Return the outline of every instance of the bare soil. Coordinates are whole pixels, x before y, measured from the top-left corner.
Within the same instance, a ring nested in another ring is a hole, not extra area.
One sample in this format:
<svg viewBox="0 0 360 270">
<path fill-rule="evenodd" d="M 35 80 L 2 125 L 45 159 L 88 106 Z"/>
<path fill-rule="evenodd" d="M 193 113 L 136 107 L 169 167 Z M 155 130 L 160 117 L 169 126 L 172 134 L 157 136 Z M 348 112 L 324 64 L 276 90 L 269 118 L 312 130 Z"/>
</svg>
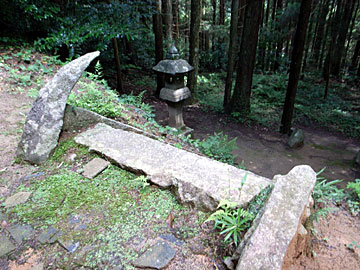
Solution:
<svg viewBox="0 0 360 270">
<path fill-rule="evenodd" d="M 194 137 L 203 138 L 215 132 L 222 131 L 231 138 L 237 137 L 238 149 L 233 153 L 238 156 L 236 161 L 240 164 L 244 160 L 246 166 L 249 170 L 266 177 L 272 178 L 276 174 L 286 174 L 293 166 L 301 164 L 309 164 L 317 171 L 327 166 L 324 176 L 330 179 L 342 179 L 350 181 L 360 177 L 360 169 L 353 167 L 352 161 L 356 152 L 360 150 L 360 140 L 346 137 L 338 133 L 329 131 L 324 128 L 315 126 L 301 127 L 305 130 L 306 139 L 304 147 L 294 150 L 286 146 L 287 137 L 278 133 L 259 126 L 248 127 L 238 123 L 231 122 L 223 115 L 209 112 L 205 113 L 197 106 L 188 106 L 184 111 L 185 123 L 194 130 Z M 352 250 L 345 246 L 354 241 L 360 244 L 360 218 L 352 216 L 345 207 L 336 207 L 336 211 L 314 224 L 311 251 L 311 255 L 302 254 L 294 263 L 293 269 L 360 269 L 360 250 Z M 32 100 L 23 92 L 19 92 L 5 80 L 7 75 L 1 70 L 0 78 L 0 202 L 4 200 L 18 185 L 22 178 L 35 171 L 36 167 L 31 165 L 14 163 L 16 149 L 26 114 L 30 108 Z M 204 254 L 200 254 L 190 260 L 185 255 L 171 264 L 166 269 L 224 269 Z M 30 249 L 17 261 L 9 262 L 9 269 L 30 269 L 30 265 L 41 264 L 38 253 Z M 165 103 L 151 98 L 151 103 L 155 106 L 157 121 L 166 125 L 167 117 L 167 109 Z"/>
</svg>

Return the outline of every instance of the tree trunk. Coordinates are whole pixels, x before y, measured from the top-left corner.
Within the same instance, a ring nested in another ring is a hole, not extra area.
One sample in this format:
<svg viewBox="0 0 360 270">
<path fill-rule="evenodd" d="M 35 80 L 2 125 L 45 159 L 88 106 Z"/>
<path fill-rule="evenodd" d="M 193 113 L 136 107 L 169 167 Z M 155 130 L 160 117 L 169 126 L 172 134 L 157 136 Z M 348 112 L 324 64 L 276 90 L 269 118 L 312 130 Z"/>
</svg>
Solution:
<svg viewBox="0 0 360 270">
<path fill-rule="evenodd" d="M 337 77 L 339 76 L 341 67 L 341 60 L 343 56 L 345 47 L 345 43 L 351 18 L 351 14 L 353 9 L 354 4 L 354 0 L 345 0 L 344 3 L 344 7 L 340 20 L 339 19 L 340 24 L 336 26 L 338 30 L 338 33 L 336 41 L 333 52 L 331 67 L 331 74 Z"/>
<path fill-rule="evenodd" d="M 290 132 L 292 119 L 297 88 L 299 78 L 301 69 L 302 58 L 304 49 L 305 38 L 306 36 L 308 23 L 311 10 L 312 0 L 303 0 L 301 3 L 299 18 L 295 35 L 291 61 L 289 78 L 286 95 L 283 111 L 280 129 L 280 133 L 289 134 Z"/>
<path fill-rule="evenodd" d="M 356 19 L 358 14 L 358 10 L 360 2 L 360 1 L 354 1 L 354 3 L 357 2 L 356 7 L 354 10 L 351 23 L 347 40 L 347 43 L 342 62 L 342 64 L 340 65 L 345 66 L 346 64 L 346 60 L 350 46 L 352 34 L 355 24 Z"/>
<path fill-rule="evenodd" d="M 275 73 L 276 72 L 280 66 L 280 60 L 283 47 L 283 44 L 282 37 L 280 37 L 277 43 L 276 47 L 275 60 L 273 69 Z M 283 7 L 283 3 L 282 0 L 278 0 L 277 3 L 277 7 L 278 13 L 280 12 Z M 276 21 L 277 26 L 276 27 L 276 31 L 281 31 L 282 26 Z"/>
<path fill-rule="evenodd" d="M 174 35 L 173 35 L 175 40 L 178 40 L 180 36 L 179 25 L 179 19 L 180 21 L 179 14 L 179 0 L 174 0 L 173 2 L 173 6 L 172 11 L 173 9 L 173 15 L 174 31 Z"/>
<path fill-rule="evenodd" d="M 163 0 L 163 14 L 164 32 L 164 36 L 166 40 L 171 41 L 172 39 L 172 28 L 173 20 L 172 1 L 170 0 Z"/>
<path fill-rule="evenodd" d="M 121 69 L 121 63 L 119 53 L 117 38 L 115 36 L 112 40 L 114 52 L 114 57 L 116 65 L 117 77 L 117 91 L 119 94 L 123 94 L 124 91 L 123 80 Z M 111 4 L 111 0 L 107 0 L 107 4 Z"/>
<path fill-rule="evenodd" d="M 360 36 L 359 36 L 357 41 L 356 44 L 352 59 L 352 61 L 350 69 L 351 71 L 355 71 L 355 70 L 357 66 L 360 61 L 359 62 L 360 52 Z"/>
<path fill-rule="evenodd" d="M 213 25 L 216 25 L 216 18 L 217 4 L 217 0 L 212 0 L 213 14 L 212 21 L 213 19 Z"/>
<path fill-rule="evenodd" d="M 261 47 L 260 54 L 261 54 L 260 57 L 261 70 L 264 72 L 266 68 L 266 52 L 267 44 L 265 41 L 265 37 L 263 37 L 264 39 L 264 41 Z M 262 27 L 264 28 L 264 30 L 263 32 L 268 30 L 268 25 L 270 10 L 270 1 L 272 0 L 267 0 L 266 9 L 263 23 L 264 23 Z M 265 34 L 261 35 L 264 36 L 264 35 Z"/>
<path fill-rule="evenodd" d="M 188 77 L 188 81 L 187 85 L 192 92 L 192 102 L 196 101 L 196 95 L 197 95 L 196 91 L 197 79 L 198 70 L 199 54 L 199 35 L 201 15 L 201 0 L 191 0 L 191 20 L 190 24 L 189 57 L 189 64 L 194 67 L 194 71 L 191 72 Z"/>
<path fill-rule="evenodd" d="M 239 112 L 243 114 L 248 114 L 250 111 L 250 102 L 252 82 L 253 72 L 256 56 L 256 51 L 258 39 L 258 33 L 260 25 L 262 12 L 261 9 L 263 5 L 263 0 L 246 0 L 246 6 L 243 31 L 237 72 L 237 76 L 233 95 L 230 104 L 226 109 L 227 112 Z"/>
<path fill-rule="evenodd" d="M 334 9 L 335 5 L 335 1 L 332 1 L 328 22 L 326 25 L 325 34 L 322 40 L 321 49 L 320 58 L 318 62 L 318 69 L 321 69 L 322 67 L 325 69 L 325 62 L 323 67 L 323 59 L 326 52 L 328 37 L 329 32 L 331 28 L 331 25 L 333 21 L 333 18 L 335 15 Z"/>
<path fill-rule="evenodd" d="M 162 60 L 163 60 L 164 55 L 163 54 L 163 42 L 162 27 L 161 6 L 161 0 L 156 0 L 156 12 L 153 16 L 153 30 L 155 37 L 155 65 Z M 157 73 L 157 86 L 155 94 L 157 96 L 161 95 L 160 94 L 160 90 L 165 86 L 165 82 L 164 75 L 162 74 Z"/>
<path fill-rule="evenodd" d="M 227 74 L 225 86 L 224 98 L 223 105 L 225 109 L 228 104 L 229 104 L 231 96 L 234 69 L 236 48 L 237 48 L 236 36 L 238 24 L 239 14 L 240 0 L 232 0 L 231 13 L 231 14 L 230 37 L 228 55 L 228 59 Z"/>
<path fill-rule="evenodd" d="M 305 45 L 303 61 L 302 68 L 303 76 L 304 74 L 306 69 L 307 63 L 308 53 L 309 51 L 311 38 L 313 25 L 313 17 L 315 13 L 314 12 L 311 12 L 309 19 L 309 24 L 307 36 L 305 41 Z M 312 6 L 312 10 L 314 11 L 316 8 L 316 3 Z"/>
<path fill-rule="evenodd" d="M 324 35 L 324 30 L 326 22 L 326 18 L 328 14 L 329 10 L 329 0 L 325 0 L 323 4 L 318 20 L 318 27 L 316 33 L 313 52 L 314 52 L 314 59 L 315 63 L 319 66 L 320 53 L 321 47 L 323 41 Z"/>
<path fill-rule="evenodd" d="M 220 25 L 224 25 L 225 23 L 225 0 L 220 0 L 219 9 L 219 23 Z"/>
</svg>

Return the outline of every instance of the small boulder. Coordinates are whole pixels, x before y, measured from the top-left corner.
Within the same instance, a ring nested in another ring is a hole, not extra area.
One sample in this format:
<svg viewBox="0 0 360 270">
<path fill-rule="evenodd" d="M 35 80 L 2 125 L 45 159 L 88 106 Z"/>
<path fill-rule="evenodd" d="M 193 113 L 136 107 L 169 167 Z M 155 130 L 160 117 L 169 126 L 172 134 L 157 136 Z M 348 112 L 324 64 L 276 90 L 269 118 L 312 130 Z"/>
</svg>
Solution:
<svg viewBox="0 0 360 270">
<path fill-rule="evenodd" d="M 354 159 L 354 161 L 355 165 L 360 166 L 360 151 L 358 151 Z"/>
<path fill-rule="evenodd" d="M 4 203 L 5 208 L 13 207 L 26 202 L 30 196 L 31 194 L 31 192 L 19 192 L 15 194 L 14 195 L 7 198 Z"/>
<path fill-rule="evenodd" d="M 174 257 L 175 255 L 175 251 L 170 245 L 165 242 L 161 241 L 160 241 L 150 248 L 143 254 L 137 259 L 133 262 L 134 267 L 146 268 L 150 268 L 161 269 L 166 267 Z"/>
<path fill-rule="evenodd" d="M 294 129 L 292 132 L 290 137 L 288 141 L 288 145 L 292 148 L 297 148 L 303 146 L 305 137 L 303 130 L 299 129 Z"/>
</svg>

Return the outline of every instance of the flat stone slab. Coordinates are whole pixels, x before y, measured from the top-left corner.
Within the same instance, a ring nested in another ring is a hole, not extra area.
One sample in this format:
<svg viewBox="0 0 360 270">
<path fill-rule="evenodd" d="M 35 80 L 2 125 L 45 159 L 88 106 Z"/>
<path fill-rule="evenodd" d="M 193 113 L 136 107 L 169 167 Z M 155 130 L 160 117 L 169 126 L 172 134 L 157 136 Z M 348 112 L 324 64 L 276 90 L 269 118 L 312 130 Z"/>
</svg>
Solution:
<svg viewBox="0 0 360 270">
<path fill-rule="evenodd" d="M 31 194 L 31 192 L 19 192 L 7 198 L 4 203 L 5 208 L 13 207 L 26 202 L 30 196 Z"/>
<path fill-rule="evenodd" d="M 16 154 L 18 158 L 23 159 L 31 163 L 38 164 L 46 161 L 49 157 L 52 151 L 57 145 L 58 140 L 63 124 L 63 120 L 66 102 L 70 92 L 92 60 L 100 54 L 97 50 L 96 52 L 89 53 L 72 61 L 59 69 L 55 76 L 41 89 L 30 111 L 27 116 L 23 133 L 20 140 Z"/>
<path fill-rule="evenodd" d="M 184 203 L 189 203 L 200 209 L 214 211 L 221 199 L 228 199 L 237 202 L 239 206 L 245 206 L 264 188 L 273 183 L 270 180 L 247 171 L 182 150 L 165 143 L 154 140 L 145 136 L 110 127 L 99 122 L 95 127 L 80 134 L 75 138 L 75 142 L 88 147 L 92 150 L 101 153 L 125 169 L 146 174 L 150 181 L 162 187 L 167 188 L 173 187 L 179 200 Z"/>
<path fill-rule="evenodd" d="M 0 258 L 8 254 L 14 250 L 15 250 L 15 247 L 7 237 L 3 235 L 1 235 L 0 238 Z"/>
<path fill-rule="evenodd" d="M 100 158 L 95 158 L 92 160 L 84 166 L 83 170 L 84 170 L 82 174 L 83 176 L 91 179 L 95 177 L 99 174 L 110 165 L 110 162 Z"/>
<path fill-rule="evenodd" d="M 34 230 L 30 225 L 23 225 L 17 224 L 8 228 L 8 230 L 16 242 L 17 244 L 21 244 L 24 240 L 27 240 L 31 238 L 35 231 Z"/>
<path fill-rule="evenodd" d="M 251 236 L 247 238 L 245 234 L 245 239 L 241 244 L 236 251 L 240 256 L 236 270 L 248 269 L 257 270 L 267 269 L 268 270 L 282 270 L 283 261 L 291 241 L 295 236 L 301 223 L 301 219 L 305 210 L 316 181 L 316 173 L 307 164 L 293 168 L 286 176 L 278 175 L 274 177 L 276 183 L 270 196 L 262 211 L 262 216 L 260 213 L 255 220 L 253 225 L 248 232 Z"/>
<path fill-rule="evenodd" d="M 169 263 L 174 257 L 176 252 L 170 245 L 163 241 L 160 241 L 151 247 L 143 254 L 137 259 L 133 262 L 133 265 L 137 267 L 144 268 L 150 268 L 161 269 L 167 266 Z"/>
</svg>

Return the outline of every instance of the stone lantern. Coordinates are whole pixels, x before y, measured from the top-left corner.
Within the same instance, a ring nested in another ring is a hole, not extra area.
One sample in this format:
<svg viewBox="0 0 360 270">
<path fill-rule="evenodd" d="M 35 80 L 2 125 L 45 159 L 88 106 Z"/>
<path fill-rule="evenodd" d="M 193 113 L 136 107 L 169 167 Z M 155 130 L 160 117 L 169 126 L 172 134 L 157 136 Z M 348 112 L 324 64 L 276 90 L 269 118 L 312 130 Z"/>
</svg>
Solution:
<svg viewBox="0 0 360 270">
<path fill-rule="evenodd" d="M 186 61 L 187 60 L 179 59 L 179 55 L 178 51 L 174 45 L 172 45 L 167 55 L 167 59 L 161 61 L 152 69 L 157 72 L 165 75 L 165 87 L 161 89 L 160 94 L 160 98 L 166 101 L 168 105 L 169 115 L 169 120 L 168 125 L 175 128 L 180 129 L 186 128 L 183 119 L 182 111 L 184 104 L 184 100 L 190 97 L 191 95 L 189 88 L 184 85 L 184 76 L 190 72 L 195 69 Z"/>
</svg>

